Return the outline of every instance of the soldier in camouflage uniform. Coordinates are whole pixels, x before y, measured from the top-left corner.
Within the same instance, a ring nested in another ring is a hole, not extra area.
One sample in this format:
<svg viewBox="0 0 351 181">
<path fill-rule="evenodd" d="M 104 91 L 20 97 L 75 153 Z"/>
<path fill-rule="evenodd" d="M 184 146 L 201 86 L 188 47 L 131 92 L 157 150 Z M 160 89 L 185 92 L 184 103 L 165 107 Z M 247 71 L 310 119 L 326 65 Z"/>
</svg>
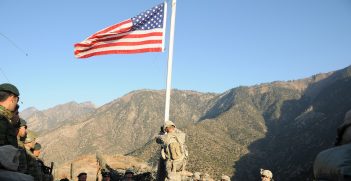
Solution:
<svg viewBox="0 0 351 181">
<path fill-rule="evenodd" d="M 123 177 L 122 181 L 134 181 L 133 176 L 134 178 L 134 173 L 133 169 L 130 168 L 126 170 L 125 172 L 124 179 Z"/>
<path fill-rule="evenodd" d="M 76 177 L 78 177 L 78 181 L 86 181 L 87 179 L 87 173 L 83 172 L 82 172 Z"/>
<path fill-rule="evenodd" d="M 18 123 L 11 120 L 14 114 L 17 104 L 19 100 L 19 95 L 20 95 L 18 90 L 14 85 L 7 83 L 5 83 L 0 85 L 0 146 L 5 145 L 13 145 L 14 147 L 18 147 L 17 142 L 17 126 L 16 126 Z"/>
<path fill-rule="evenodd" d="M 24 142 L 24 146 L 26 151 L 27 167 L 27 174 L 28 174 L 34 177 L 34 181 L 42 181 L 42 174 L 41 169 L 39 163 L 34 155 L 31 150 L 34 149 L 36 142 L 37 135 L 32 131 L 27 130 L 27 135 Z"/>
<path fill-rule="evenodd" d="M 171 121 L 166 121 L 163 127 L 165 134 L 161 134 L 156 138 L 156 142 L 162 146 L 161 153 L 161 158 L 159 164 L 158 176 L 158 180 L 167 180 L 177 181 L 181 180 L 180 171 L 184 171 L 186 162 L 187 155 L 187 151 L 185 148 L 185 133 L 176 128 L 175 124 Z"/>
<path fill-rule="evenodd" d="M 17 135 L 18 148 L 20 152 L 19 159 L 19 164 L 18 171 L 22 173 L 27 173 L 27 157 L 26 150 L 24 146 L 24 141 L 26 137 L 27 133 L 27 124 L 25 120 L 24 119 L 20 119 L 20 122 L 18 130 Z"/>
<path fill-rule="evenodd" d="M 47 165 L 45 165 L 43 160 L 39 158 L 41 151 L 41 145 L 40 143 L 36 143 L 33 149 L 33 154 L 37 159 L 38 164 L 41 171 L 42 179 L 44 181 L 52 181 L 53 179 L 53 175 L 51 173 L 51 168 L 46 166 Z"/>
</svg>

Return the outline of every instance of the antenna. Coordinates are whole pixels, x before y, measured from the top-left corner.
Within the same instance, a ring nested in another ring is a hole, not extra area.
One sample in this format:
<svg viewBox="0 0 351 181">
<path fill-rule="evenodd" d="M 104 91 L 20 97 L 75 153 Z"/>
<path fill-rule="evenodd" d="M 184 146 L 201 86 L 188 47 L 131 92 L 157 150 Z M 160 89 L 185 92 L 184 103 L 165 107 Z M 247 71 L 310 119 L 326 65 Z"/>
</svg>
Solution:
<svg viewBox="0 0 351 181">
<path fill-rule="evenodd" d="M 2 36 L 7 40 L 17 49 L 21 52 L 26 56 L 28 56 L 28 53 L 27 53 L 21 48 L 13 41 L 9 38 L 0 32 L 1 37 Z"/>
<path fill-rule="evenodd" d="M 6 75 L 0 66 L 0 71 L 2 75 L 3 75 L 7 82 L 10 82 Z"/>
</svg>

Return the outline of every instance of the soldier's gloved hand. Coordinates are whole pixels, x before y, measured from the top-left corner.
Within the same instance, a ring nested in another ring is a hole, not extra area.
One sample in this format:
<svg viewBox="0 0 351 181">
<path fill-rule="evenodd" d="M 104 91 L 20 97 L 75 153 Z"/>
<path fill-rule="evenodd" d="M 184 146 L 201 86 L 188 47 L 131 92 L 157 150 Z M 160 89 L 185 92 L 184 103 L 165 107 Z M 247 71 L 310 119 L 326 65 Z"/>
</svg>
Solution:
<svg viewBox="0 0 351 181">
<path fill-rule="evenodd" d="M 164 135 L 165 133 L 163 125 L 162 127 L 161 125 L 159 135 Z"/>
</svg>

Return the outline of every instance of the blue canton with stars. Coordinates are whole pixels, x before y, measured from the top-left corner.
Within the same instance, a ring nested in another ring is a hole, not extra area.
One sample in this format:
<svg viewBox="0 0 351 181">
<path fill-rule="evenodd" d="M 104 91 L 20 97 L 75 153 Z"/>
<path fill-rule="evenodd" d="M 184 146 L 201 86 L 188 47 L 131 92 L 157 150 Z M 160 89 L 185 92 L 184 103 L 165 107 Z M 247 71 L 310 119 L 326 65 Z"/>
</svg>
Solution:
<svg viewBox="0 0 351 181">
<path fill-rule="evenodd" d="M 162 3 L 132 18 L 132 24 L 133 22 L 132 30 L 148 30 L 156 28 L 163 28 L 164 10 L 164 3 Z"/>
</svg>

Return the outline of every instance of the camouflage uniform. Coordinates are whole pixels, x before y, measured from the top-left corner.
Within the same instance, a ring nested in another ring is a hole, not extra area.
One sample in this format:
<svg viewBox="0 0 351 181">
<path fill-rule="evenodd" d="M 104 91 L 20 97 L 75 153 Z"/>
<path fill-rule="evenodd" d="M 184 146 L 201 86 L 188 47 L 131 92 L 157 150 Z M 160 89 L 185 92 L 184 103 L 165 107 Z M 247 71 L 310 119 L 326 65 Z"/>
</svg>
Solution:
<svg viewBox="0 0 351 181">
<path fill-rule="evenodd" d="M 161 135 L 159 135 L 156 139 L 157 143 L 162 145 L 162 149 L 161 152 L 162 158 L 160 158 L 158 174 L 161 175 L 165 175 L 163 176 L 158 176 L 158 180 L 164 180 L 168 181 L 169 180 L 180 181 L 181 179 L 180 171 L 183 171 L 186 163 L 186 159 L 183 154 L 180 158 L 174 159 L 171 158 L 171 151 L 169 148 L 170 143 L 178 142 L 182 145 L 184 145 L 185 141 L 185 133 L 176 128 L 175 128 L 174 132 Z M 166 128 L 171 125 L 175 127 L 174 123 L 168 120 L 165 124 L 164 128 Z"/>
<path fill-rule="evenodd" d="M 17 132 L 15 125 L 12 123 L 11 119 L 13 115 L 13 113 L 2 106 L 0 106 L 0 146 L 5 145 L 11 145 L 15 147 L 18 147 L 17 140 L 17 136 L 16 132 Z"/>
</svg>

